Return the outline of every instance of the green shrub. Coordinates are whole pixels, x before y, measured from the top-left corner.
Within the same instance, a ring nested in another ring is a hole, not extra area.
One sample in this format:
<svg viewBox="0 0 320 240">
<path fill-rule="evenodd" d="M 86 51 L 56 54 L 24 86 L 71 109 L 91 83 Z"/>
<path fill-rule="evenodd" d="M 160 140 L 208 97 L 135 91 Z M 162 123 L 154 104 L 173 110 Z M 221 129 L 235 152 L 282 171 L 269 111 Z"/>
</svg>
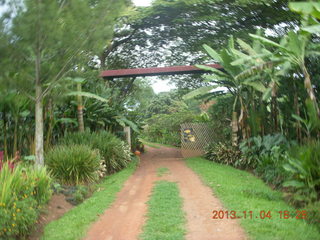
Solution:
<svg viewBox="0 0 320 240">
<path fill-rule="evenodd" d="M 45 158 L 46 164 L 51 173 L 53 177 L 62 183 L 66 184 L 75 185 L 79 185 L 77 184 L 92 182 L 98 179 L 98 174 L 97 172 L 100 166 L 100 156 L 97 150 L 92 150 L 89 146 L 81 145 L 70 145 L 68 146 L 62 145 L 53 148 L 47 153 Z"/>
<path fill-rule="evenodd" d="M 32 170 L 28 172 L 31 174 L 29 174 L 32 179 L 34 179 L 34 197 L 39 205 L 41 205 L 45 204 L 50 200 L 52 193 L 51 186 L 52 180 L 48 175 L 46 168 L 35 168 Z"/>
<path fill-rule="evenodd" d="M 320 189 L 320 142 L 310 142 L 309 144 L 302 146 L 296 146 L 291 149 L 287 160 L 288 162 L 283 166 L 286 171 L 291 175 L 283 185 L 286 187 L 291 187 L 294 193 L 292 200 L 297 204 L 301 204 L 310 203 L 319 199 Z"/>
<path fill-rule="evenodd" d="M 6 163 L 0 172 L 0 239 L 19 239 L 27 235 L 36 222 L 39 214 L 39 207 L 49 200 L 52 192 L 50 189 L 51 179 L 48 175 L 45 168 L 31 168 L 33 167 L 24 168 L 20 166 L 16 166 L 14 169 L 10 169 Z"/>
<path fill-rule="evenodd" d="M 65 186 L 67 185 L 63 186 L 61 191 L 60 192 L 64 194 L 66 196 L 66 200 L 72 204 L 75 205 L 77 205 L 83 202 L 89 195 L 89 190 L 90 186 L 79 185 L 77 186 Z"/>
<path fill-rule="evenodd" d="M 237 162 L 240 158 L 241 157 L 241 153 L 237 148 L 233 147 L 221 142 L 217 143 L 212 143 L 207 146 L 205 150 L 205 157 L 208 159 L 218 163 L 228 165 L 235 166 Z"/>
<path fill-rule="evenodd" d="M 131 160 L 131 152 L 129 146 L 109 132 L 104 131 L 91 133 L 88 131 L 80 132 L 68 134 L 60 141 L 61 144 L 68 146 L 76 144 L 82 144 L 88 146 L 92 149 L 98 149 L 101 156 L 105 162 L 106 173 L 110 174 L 116 172 L 122 169 L 127 166 L 127 165 Z"/>
<path fill-rule="evenodd" d="M 272 155 L 272 151 L 273 147 L 280 147 L 280 149 L 284 151 L 289 148 L 289 143 L 283 135 L 279 134 L 274 134 L 276 135 L 267 135 L 263 137 L 259 136 L 250 138 L 241 142 L 239 146 L 242 153 L 242 158 L 240 161 L 242 166 L 246 166 L 246 168 L 250 168 L 253 169 L 257 167 L 262 156 L 268 156 Z"/>
<path fill-rule="evenodd" d="M 266 183 L 275 185 L 275 187 L 281 187 L 286 178 L 288 178 L 289 174 L 285 171 L 283 169 L 283 165 L 286 161 L 287 157 L 287 152 L 282 150 L 279 146 L 274 146 L 271 151 L 270 154 L 262 155 L 258 158 L 258 163 L 256 169 L 254 170 L 256 174 L 262 178 Z"/>
<path fill-rule="evenodd" d="M 211 126 L 215 135 L 215 140 L 218 142 L 230 142 L 232 133 L 230 125 L 230 118 L 232 115 L 233 109 L 234 97 L 231 95 L 223 95 L 216 98 L 214 99 L 215 103 L 210 106 L 208 110 L 208 113 L 211 119 L 209 123 Z"/>
</svg>

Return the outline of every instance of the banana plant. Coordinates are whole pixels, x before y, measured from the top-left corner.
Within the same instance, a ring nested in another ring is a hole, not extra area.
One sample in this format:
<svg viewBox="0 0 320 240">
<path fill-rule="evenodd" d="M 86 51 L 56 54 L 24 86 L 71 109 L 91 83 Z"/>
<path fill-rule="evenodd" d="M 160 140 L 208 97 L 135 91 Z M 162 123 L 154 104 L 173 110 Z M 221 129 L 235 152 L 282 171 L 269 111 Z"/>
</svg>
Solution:
<svg viewBox="0 0 320 240">
<path fill-rule="evenodd" d="M 82 119 L 83 128 L 84 130 L 83 112 L 79 114 L 79 110 L 83 111 L 82 100 L 81 96 L 82 97 L 90 98 L 96 100 L 101 103 L 105 106 L 105 110 L 109 109 L 108 106 L 109 101 L 110 103 L 110 98 L 105 98 L 93 93 L 85 92 L 82 91 L 81 85 L 85 80 L 82 78 L 77 78 L 73 79 L 77 84 L 77 89 L 78 91 L 68 93 L 67 95 L 70 96 L 77 96 L 78 108 L 78 114 L 79 128 L 80 132 L 81 130 L 80 126 L 81 122 L 80 120 Z M 124 116 L 120 114 L 115 112 L 112 117 L 108 120 L 109 122 L 114 121 L 118 124 L 123 127 L 127 125 L 131 127 L 133 131 L 139 133 L 139 127 L 133 122 L 128 119 Z M 78 107 L 80 103 L 81 107 Z M 80 114 L 81 116 L 80 118 L 79 116 Z M 95 121 L 97 120 L 96 118 Z"/>
<path fill-rule="evenodd" d="M 310 52 L 308 48 L 311 42 L 310 39 L 310 33 L 304 31 L 302 27 L 298 32 L 290 31 L 287 35 L 283 37 L 279 43 L 273 41 L 267 38 L 257 35 L 253 34 L 249 34 L 252 38 L 258 40 L 262 43 L 266 45 L 270 46 L 276 49 L 272 62 L 277 63 L 281 63 L 289 65 L 293 69 L 298 67 L 303 74 L 304 78 L 304 85 L 310 100 L 312 101 L 320 119 L 320 111 L 318 105 L 316 96 L 313 87 L 310 75 L 306 66 L 305 61 L 306 57 L 313 55 L 320 55 L 320 52 L 313 49 Z"/>
<path fill-rule="evenodd" d="M 223 71 L 204 65 L 195 65 L 199 68 L 211 72 L 211 76 L 206 76 L 206 81 L 213 83 L 214 85 L 198 89 L 184 96 L 184 99 L 194 97 L 200 94 L 208 93 L 213 89 L 217 87 L 224 87 L 228 89 L 228 92 L 234 96 L 234 100 L 232 118 L 231 126 L 232 128 L 232 144 L 237 147 L 238 143 L 238 134 L 239 128 L 241 129 L 243 138 L 249 137 L 250 130 L 246 122 L 248 115 L 247 98 L 250 93 L 249 89 L 254 88 L 266 89 L 263 85 L 259 83 L 258 79 L 250 79 L 250 81 L 245 81 L 248 79 L 242 78 L 236 78 L 239 74 L 245 71 L 246 67 L 244 64 L 232 64 L 234 61 L 239 60 L 239 56 L 246 57 L 241 52 L 235 49 L 235 45 L 233 37 L 231 37 L 228 44 L 228 48 L 221 50 L 219 53 L 207 45 L 202 45 L 208 54 L 214 61 L 218 63 L 223 67 Z M 237 107 L 240 104 L 240 114 L 238 118 Z"/>
<path fill-rule="evenodd" d="M 237 41 L 238 44 L 243 51 L 236 51 L 235 53 L 239 58 L 230 64 L 235 66 L 242 65 L 247 65 L 247 69 L 235 77 L 239 80 L 244 79 L 244 83 L 254 88 L 258 92 L 262 92 L 262 101 L 268 101 L 271 97 L 271 117 L 273 124 L 273 128 L 276 133 L 278 130 L 278 122 L 279 124 L 278 116 L 279 112 L 277 101 L 278 94 L 277 93 L 280 83 L 280 78 L 286 75 L 290 66 L 286 63 L 283 63 L 270 51 L 264 48 L 259 40 L 253 40 L 252 46 L 241 39 L 238 38 Z M 261 31 L 258 31 L 256 35 L 261 36 Z M 281 68 L 275 68 L 280 64 L 282 64 Z"/>
<path fill-rule="evenodd" d="M 317 113 L 313 107 L 310 99 L 307 99 L 306 102 L 307 110 L 307 114 L 305 114 L 309 117 L 304 119 L 298 115 L 294 114 L 293 113 L 292 117 L 301 123 L 304 127 L 304 129 L 309 141 L 311 138 L 311 134 L 320 130 L 320 120 L 317 116 Z"/>
</svg>

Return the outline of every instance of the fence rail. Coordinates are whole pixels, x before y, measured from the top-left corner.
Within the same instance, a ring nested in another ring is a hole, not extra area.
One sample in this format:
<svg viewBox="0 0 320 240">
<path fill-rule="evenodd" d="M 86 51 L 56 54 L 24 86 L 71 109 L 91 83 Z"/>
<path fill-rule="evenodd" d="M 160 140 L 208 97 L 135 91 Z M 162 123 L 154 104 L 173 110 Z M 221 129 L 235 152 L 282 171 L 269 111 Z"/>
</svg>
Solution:
<svg viewBox="0 0 320 240">
<path fill-rule="evenodd" d="M 183 157 L 187 158 L 188 157 L 193 157 L 200 156 L 204 154 L 204 149 L 208 144 L 214 140 L 214 133 L 213 131 L 207 123 L 183 123 L 185 124 L 181 124 L 181 152 L 183 156 Z"/>
</svg>

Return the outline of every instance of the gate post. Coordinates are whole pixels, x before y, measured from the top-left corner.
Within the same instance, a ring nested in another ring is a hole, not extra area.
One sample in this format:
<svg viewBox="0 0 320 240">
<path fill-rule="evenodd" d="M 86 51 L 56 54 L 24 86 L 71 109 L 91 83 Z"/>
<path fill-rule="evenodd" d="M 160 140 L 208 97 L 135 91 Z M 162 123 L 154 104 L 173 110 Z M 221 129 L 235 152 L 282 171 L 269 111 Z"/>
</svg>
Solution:
<svg viewBox="0 0 320 240">
<path fill-rule="evenodd" d="M 130 150 L 132 150 L 131 147 L 131 131 L 130 127 L 126 127 L 128 126 L 124 127 L 124 131 L 126 139 L 127 142 L 130 148 Z"/>
</svg>

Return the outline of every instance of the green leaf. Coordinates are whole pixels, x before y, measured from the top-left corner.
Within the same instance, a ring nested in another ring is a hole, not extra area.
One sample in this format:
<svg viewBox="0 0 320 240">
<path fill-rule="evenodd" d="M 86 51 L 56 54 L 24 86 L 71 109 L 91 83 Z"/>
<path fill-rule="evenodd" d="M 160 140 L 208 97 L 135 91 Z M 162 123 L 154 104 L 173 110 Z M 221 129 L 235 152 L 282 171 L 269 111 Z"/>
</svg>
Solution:
<svg viewBox="0 0 320 240">
<path fill-rule="evenodd" d="M 320 24 L 315 25 L 309 26 L 308 26 L 301 29 L 303 30 L 313 34 L 320 34 Z"/>
<path fill-rule="evenodd" d="M 237 38 L 237 41 L 241 48 L 247 52 L 248 54 L 252 56 L 257 55 L 257 52 L 248 44 L 241 39 L 239 38 Z"/>
<path fill-rule="evenodd" d="M 293 53 L 297 56 L 300 56 L 304 54 L 304 44 L 302 43 L 303 39 L 299 38 L 298 34 L 292 31 L 290 31 L 287 36 L 288 38 L 288 44 L 287 42 L 288 49 L 286 49 Z"/>
<path fill-rule="evenodd" d="M 287 53 L 287 49 L 279 44 L 264 37 L 262 37 L 258 35 L 253 34 L 249 34 L 251 37 L 257 40 L 259 40 L 263 43 L 273 46 L 286 51 Z"/>
<path fill-rule="evenodd" d="M 272 88 L 267 88 L 267 89 L 264 93 L 262 99 L 263 101 L 267 101 L 271 96 L 272 90 Z"/>
<path fill-rule="evenodd" d="M 288 180 L 290 181 L 285 181 L 283 184 L 284 187 L 291 187 L 300 188 L 305 187 L 305 183 L 300 181 L 294 180 Z"/>
<path fill-rule="evenodd" d="M 239 57 L 244 58 L 251 59 L 249 55 L 245 54 L 238 50 L 234 49 L 230 49 L 231 52 L 235 55 Z"/>
<path fill-rule="evenodd" d="M 225 77 L 222 77 L 218 75 L 209 75 L 202 77 L 204 78 L 204 82 L 210 82 L 217 83 L 225 81 L 228 81 L 229 79 Z"/>
<path fill-rule="evenodd" d="M 239 80 L 244 79 L 250 77 L 254 75 L 256 75 L 262 72 L 266 69 L 269 69 L 273 67 L 278 63 L 276 62 L 264 62 L 264 63 L 257 66 L 254 66 L 248 69 L 247 69 L 236 76 L 235 77 L 236 80 Z"/>
<path fill-rule="evenodd" d="M 305 14 L 310 15 L 313 10 L 313 4 L 310 2 L 290 2 L 288 6 L 289 6 L 290 10 L 301 14 Z"/>
<path fill-rule="evenodd" d="M 226 76 L 226 74 L 222 72 L 222 71 L 212 67 L 204 65 L 196 65 L 194 66 L 203 70 L 210 71 L 221 76 Z"/>
<path fill-rule="evenodd" d="M 289 164 L 284 164 L 283 167 L 286 171 L 293 173 L 297 173 L 298 172 L 296 168 L 293 167 Z"/>
<path fill-rule="evenodd" d="M 297 120 L 304 123 L 306 122 L 306 120 L 295 114 L 292 114 L 292 117 Z"/>
<path fill-rule="evenodd" d="M 62 123 L 69 124 L 67 123 L 78 125 L 78 124 L 77 120 L 70 118 L 61 118 L 59 119 L 54 123 L 56 123 L 60 122 Z"/>
<path fill-rule="evenodd" d="M 82 92 L 74 91 L 75 92 L 71 92 L 66 95 L 69 96 L 81 96 L 85 97 L 92 98 L 105 103 L 109 103 L 109 99 L 106 99 L 99 96 L 95 94 L 86 92 Z"/>
<path fill-rule="evenodd" d="M 75 77 L 77 78 L 72 78 L 72 82 L 73 81 L 77 83 L 84 83 L 85 81 L 85 79 L 80 77 Z"/>
<path fill-rule="evenodd" d="M 267 91 L 267 89 L 262 83 L 257 81 L 253 82 L 249 81 L 242 82 L 244 83 L 242 84 L 247 85 L 252 87 L 256 90 L 263 93 Z"/>
<path fill-rule="evenodd" d="M 123 126 L 123 127 L 127 125 L 131 127 L 133 131 L 138 132 L 136 133 L 140 133 L 139 127 L 133 122 L 126 118 L 122 116 L 118 117 L 120 116 L 116 117 L 116 121 L 122 126 Z"/>
<path fill-rule="evenodd" d="M 234 66 L 230 64 L 235 60 L 235 59 L 233 55 L 231 55 L 230 51 L 226 49 L 223 49 L 220 54 L 221 58 L 222 58 L 222 62 L 221 64 L 228 73 L 229 74 L 232 76 L 235 76 L 241 72 L 241 68 L 238 66 Z"/>
<path fill-rule="evenodd" d="M 211 57 L 216 61 L 220 63 L 222 62 L 220 55 L 213 49 L 209 46 L 206 44 L 203 45 L 203 46 L 206 51 L 210 57 Z"/>
<path fill-rule="evenodd" d="M 201 95 L 205 94 L 218 87 L 219 86 L 216 85 L 212 86 L 207 86 L 201 87 L 183 96 L 183 100 L 186 100 L 191 99 L 199 95 Z"/>
</svg>

